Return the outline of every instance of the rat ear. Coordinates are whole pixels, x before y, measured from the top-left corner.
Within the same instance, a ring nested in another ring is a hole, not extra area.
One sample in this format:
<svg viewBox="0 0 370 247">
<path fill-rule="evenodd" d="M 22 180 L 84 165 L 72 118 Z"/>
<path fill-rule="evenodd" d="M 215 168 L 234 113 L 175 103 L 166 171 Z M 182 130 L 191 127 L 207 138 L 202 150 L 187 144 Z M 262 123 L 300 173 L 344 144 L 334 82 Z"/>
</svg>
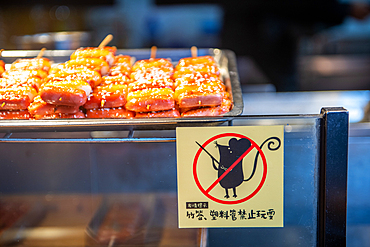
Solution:
<svg viewBox="0 0 370 247">
<path fill-rule="evenodd" d="M 233 138 L 229 140 L 229 146 L 231 149 L 232 150 L 238 154 L 241 154 L 245 152 L 251 146 L 251 142 L 247 139 L 246 138 L 242 138 L 238 140 L 235 138 Z"/>
<path fill-rule="evenodd" d="M 232 150 L 233 150 L 238 147 L 238 140 L 235 138 L 231 138 L 229 141 L 229 146 L 231 149 Z"/>
<path fill-rule="evenodd" d="M 241 148 L 242 147 L 249 148 L 251 145 L 251 143 L 248 139 L 242 138 L 238 141 L 238 146 L 239 144 Z"/>
</svg>

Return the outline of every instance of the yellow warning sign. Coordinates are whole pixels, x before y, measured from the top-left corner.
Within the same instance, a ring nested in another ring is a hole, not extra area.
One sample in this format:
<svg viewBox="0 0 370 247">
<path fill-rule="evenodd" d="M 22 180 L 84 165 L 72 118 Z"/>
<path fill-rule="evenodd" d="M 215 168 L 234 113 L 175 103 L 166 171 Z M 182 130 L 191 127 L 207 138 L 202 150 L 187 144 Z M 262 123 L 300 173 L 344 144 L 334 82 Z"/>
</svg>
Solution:
<svg viewBox="0 0 370 247">
<path fill-rule="evenodd" d="M 284 126 L 229 126 L 227 127 L 180 127 L 176 129 L 177 149 L 178 208 L 179 228 L 187 228 L 232 227 L 283 227 L 283 180 Z"/>
</svg>

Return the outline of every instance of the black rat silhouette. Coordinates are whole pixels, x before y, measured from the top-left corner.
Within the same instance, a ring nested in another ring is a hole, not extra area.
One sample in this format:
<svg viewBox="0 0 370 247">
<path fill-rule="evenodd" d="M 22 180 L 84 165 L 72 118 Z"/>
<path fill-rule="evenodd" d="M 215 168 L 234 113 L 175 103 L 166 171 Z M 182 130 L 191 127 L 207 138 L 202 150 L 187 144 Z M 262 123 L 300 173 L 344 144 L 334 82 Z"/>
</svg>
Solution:
<svg viewBox="0 0 370 247">
<path fill-rule="evenodd" d="M 238 140 L 235 138 L 230 138 L 228 145 L 219 145 L 216 140 L 215 144 L 219 151 L 220 159 L 219 161 L 214 158 L 206 149 L 197 142 L 196 142 L 212 159 L 212 164 L 214 169 L 218 171 L 218 177 L 221 177 L 230 166 L 231 166 L 252 146 L 251 141 L 245 138 L 241 138 Z M 224 188 L 226 193 L 225 198 L 229 198 L 228 189 L 233 189 L 233 197 L 236 198 L 237 196 L 236 192 L 236 188 L 244 182 L 250 180 L 254 176 L 256 169 L 258 161 L 259 151 L 258 151 L 255 158 L 254 162 L 253 169 L 250 176 L 246 179 L 244 179 L 243 168 L 243 158 L 237 163 L 233 169 L 222 178 L 218 183 Z M 274 151 L 280 148 L 280 139 L 276 137 L 270 137 L 263 142 L 260 147 L 261 151 L 265 143 L 269 141 L 268 146 L 268 150 Z M 275 147 L 271 147 L 275 144 L 274 140 L 279 143 Z M 218 168 L 217 165 L 215 163 L 218 163 Z"/>
</svg>

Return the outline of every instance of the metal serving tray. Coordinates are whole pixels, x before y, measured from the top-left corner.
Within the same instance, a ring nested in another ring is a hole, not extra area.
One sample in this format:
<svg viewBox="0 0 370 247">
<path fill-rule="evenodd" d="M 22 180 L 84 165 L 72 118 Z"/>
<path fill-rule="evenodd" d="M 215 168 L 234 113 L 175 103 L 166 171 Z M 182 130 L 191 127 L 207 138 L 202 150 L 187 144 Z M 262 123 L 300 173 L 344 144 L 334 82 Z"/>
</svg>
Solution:
<svg viewBox="0 0 370 247">
<path fill-rule="evenodd" d="M 213 55 L 220 67 L 223 79 L 227 89 L 233 102 L 233 107 L 231 111 L 222 116 L 210 117 L 178 118 L 159 118 L 137 119 L 68 119 L 46 120 L 0 120 L 0 132 L 18 132 L 41 131 L 101 131 L 132 130 L 152 130 L 175 129 L 176 127 L 191 126 L 212 126 L 221 124 L 231 120 L 242 113 L 243 109 L 243 102 L 235 55 L 232 51 L 209 48 L 207 49 L 198 49 L 198 56 L 209 55 Z M 190 49 L 157 49 L 156 57 L 168 58 L 172 60 L 173 64 L 176 65 L 179 59 L 185 57 L 191 57 Z M 40 52 L 36 50 L 28 51 L 21 50 L 17 51 L 2 51 L 2 58 L 6 64 L 12 63 L 18 58 L 35 57 Z M 46 50 L 44 56 L 50 59 L 55 63 L 59 63 L 67 61 L 74 50 Z M 132 56 L 137 60 L 150 58 L 150 49 L 119 49 L 116 54 L 124 54 Z"/>
</svg>

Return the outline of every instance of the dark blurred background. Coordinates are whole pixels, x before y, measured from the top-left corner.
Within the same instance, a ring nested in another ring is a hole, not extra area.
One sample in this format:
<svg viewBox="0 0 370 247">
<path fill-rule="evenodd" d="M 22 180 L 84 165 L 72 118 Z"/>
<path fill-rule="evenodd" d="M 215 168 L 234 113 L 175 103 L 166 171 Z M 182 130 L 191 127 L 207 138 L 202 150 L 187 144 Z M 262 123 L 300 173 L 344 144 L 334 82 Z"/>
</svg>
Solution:
<svg viewBox="0 0 370 247">
<path fill-rule="evenodd" d="M 370 199 L 368 195 L 370 179 L 370 161 L 368 153 L 370 146 L 370 35 L 369 0 L 360 1 L 354 8 L 351 1 L 317 0 L 254 0 L 238 1 L 206 0 L 202 1 L 164 0 L 74 0 L 8 1 L 0 0 L 0 48 L 7 50 L 20 49 L 75 49 L 82 46 L 97 46 L 107 34 L 113 34 L 114 38 L 110 44 L 122 49 L 148 48 L 154 45 L 160 48 L 188 48 L 192 46 L 228 49 L 235 51 L 244 100 L 244 115 L 295 114 L 318 114 L 323 106 L 343 106 L 349 110 L 351 123 L 361 122 L 357 125 L 351 124 L 349 143 L 348 203 L 348 246 L 370 246 Z M 7 178 L 17 182 L 13 177 L 24 178 L 35 187 L 44 188 L 43 179 L 56 183 L 50 176 L 34 180 L 40 171 L 48 171 L 66 186 L 65 181 L 78 181 L 80 188 L 88 188 L 97 182 L 93 174 L 89 185 L 89 176 L 84 180 L 79 172 L 90 168 L 89 160 L 80 162 L 76 169 L 67 169 L 63 166 L 48 166 L 46 158 L 40 163 L 36 154 L 41 150 L 35 146 L 35 153 L 26 151 L 31 147 L 22 148 L 33 157 L 24 156 L 40 169 L 33 169 L 31 174 L 18 175 L 18 167 L 14 165 L 12 159 L 6 160 L 8 154 L 23 160 L 23 156 L 17 156 L 19 149 L 8 152 L 6 148 L 1 149 L 6 153 L 1 163 L 13 164 L 2 167 Z M 165 164 L 151 161 L 158 172 L 147 181 L 159 181 L 158 186 L 166 186 L 160 178 L 175 171 L 172 160 L 173 150 L 155 146 L 145 152 L 157 153 L 171 160 Z M 106 149 L 118 156 L 110 160 L 117 168 L 104 170 L 103 174 L 111 184 L 122 180 L 110 180 L 112 176 L 132 174 L 114 171 L 122 169 L 118 161 L 122 156 L 111 147 L 103 146 L 97 153 L 87 150 L 87 154 L 92 154 L 91 162 L 102 160 L 96 158 Z M 60 162 L 73 166 L 77 162 L 70 161 L 74 151 L 80 159 L 79 150 L 71 146 L 64 146 L 61 150 L 51 145 L 50 148 L 64 155 Z M 298 165 L 296 170 L 302 177 L 311 176 Z M 133 169 L 147 165 L 147 161 L 141 159 Z M 136 158 L 133 154 L 127 162 L 135 163 Z M 23 162 L 18 162 L 21 172 L 24 167 Z M 76 176 L 62 180 L 71 173 Z M 52 160 L 54 151 L 47 152 Z M 143 184 L 156 188 L 150 182 Z M 175 186 L 175 179 L 168 185 Z M 292 93 L 287 91 L 300 91 Z"/>
<path fill-rule="evenodd" d="M 241 82 L 245 91 L 286 91 L 309 90 L 366 90 L 370 88 L 370 20 L 367 15 L 369 9 L 357 9 L 357 14 L 355 18 L 349 2 L 328 0 L 322 1 L 311 0 L 293 1 L 286 0 L 278 1 L 265 0 L 227 1 L 218 0 L 214 1 L 134 0 L 105 0 L 31 1 L 20 1 L 15 2 L 1 1 L 0 14 L 0 47 L 6 50 L 13 49 L 39 49 L 43 47 L 50 49 L 75 49 L 81 46 L 96 46 L 109 32 L 115 36 L 111 44 L 121 49 L 146 48 L 155 45 L 161 48 L 188 48 L 194 45 L 200 47 L 216 47 L 233 50 L 236 54 Z M 369 1 L 355 2 L 366 6 Z"/>
</svg>

